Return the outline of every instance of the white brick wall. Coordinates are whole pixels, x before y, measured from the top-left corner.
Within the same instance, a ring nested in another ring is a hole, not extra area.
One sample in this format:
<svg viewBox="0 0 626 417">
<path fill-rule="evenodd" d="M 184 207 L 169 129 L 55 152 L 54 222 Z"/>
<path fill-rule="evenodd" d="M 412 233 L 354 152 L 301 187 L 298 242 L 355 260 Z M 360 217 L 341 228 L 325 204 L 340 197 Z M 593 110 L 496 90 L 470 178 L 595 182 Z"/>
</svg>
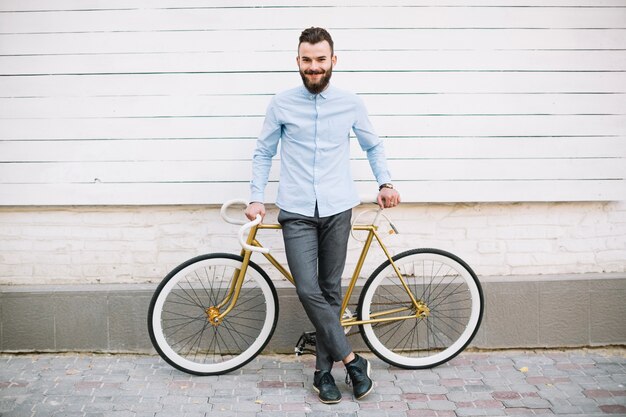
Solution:
<svg viewBox="0 0 626 417">
<path fill-rule="evenodd" d="M 180 206 L 161 206 L 157 207 L 71 207 L 53 208 L 31 207 L 0 207 L 0 285 L 27 284 L 144 283 L 158 281 L 174 266 L 193 256 L 207 252 L 238 252 L 234 227 L 221 221 L 218 207 Z M 558 274 L 596 272 L 626 272 L 626 202 L 588 203 L 443 204 L 407 204 L 388 213 L 402 234 L 387 237 L 386 241 L 394 252 L 416 247 L 435 247 L 453 252 L 468 262 L 480 276 L 495 275 Z M 279 231 L 264 231 L 261 240 L 273 249 L 278 259 L 284 259 Z M 366 264 L 362 275 L 367 276 L 383 258 L 374 245 L 371 261 Z M 348 270 L 358 258 L 360 245 L 351 239 Z M 268 263 L 259 255 L 255 255 L 256 261 L 264 266 Z M 276 211 L 272 210 L 268 216 L 268 221 L 275 219 Z M 277 273 L 270 268 L 270 275 L 277 279 Z"/>
</svg>

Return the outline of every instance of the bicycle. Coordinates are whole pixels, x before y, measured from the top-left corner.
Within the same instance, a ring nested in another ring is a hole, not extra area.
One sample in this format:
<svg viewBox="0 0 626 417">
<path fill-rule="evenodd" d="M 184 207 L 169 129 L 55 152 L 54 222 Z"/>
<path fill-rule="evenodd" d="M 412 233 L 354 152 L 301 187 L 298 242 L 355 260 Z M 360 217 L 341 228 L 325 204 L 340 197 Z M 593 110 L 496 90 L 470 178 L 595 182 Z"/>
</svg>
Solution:
<svg viewBox="0 0 626 417">
<path fill-rule="evenodd" d="M 385 362 L 401 368 L 418 369 L 434 367 L 452 359 L 466 348 L 474 337 L 481 323 L 484 305 L 482 289 L 477 276 L 463 260 L 451 253 L 436 249 L 411 249 L 392 256 L 378 232 L 380 217 L 386 219 L 391 227 L 390 233 L 398 233 L 397 229 L 379 207 L 373 220 L 367 224 L 355 224 L 360 215 L 353 221 L 352 232 L 366 232 L 363 248 L 343 297 L 340 322 L 347 330 L 356 325 L 368 348 Z M 288 281 L 295 284 L 290 272 L 256 239 L 259 230 L 279 230 L 280 224 L 262 224 L 259 215 L 252 223 L 232 218 L 226 212 L 234 204 L 248 204 L 242 200 L 231 200 L 221 207 L 221 216 L 229 223 L 240 225 L 238 236 L 242 249 L 240 254 L 214 253 L 197 256 L 176 267 L 161 282 L 153 295 L 148 312 L 148 325 L 151 341 L 159 355 L 177 370 L 196 375 L 217 375 L 234 371 L 254 359 L 266 346 L 273 334 L 278 318 L 279 306 L 276 288 L 266 272 L 251 259 L 252 252 L 261 252 Z M 348 305 L 369 250 L 375 239 L 387 258 L 370 276 L 361 290 L 355 314 L 351 312 Z M 314 335 L 304 333 L 295 349 L 301 353 L 305 343 L 314 343 Z"/>
</svg>

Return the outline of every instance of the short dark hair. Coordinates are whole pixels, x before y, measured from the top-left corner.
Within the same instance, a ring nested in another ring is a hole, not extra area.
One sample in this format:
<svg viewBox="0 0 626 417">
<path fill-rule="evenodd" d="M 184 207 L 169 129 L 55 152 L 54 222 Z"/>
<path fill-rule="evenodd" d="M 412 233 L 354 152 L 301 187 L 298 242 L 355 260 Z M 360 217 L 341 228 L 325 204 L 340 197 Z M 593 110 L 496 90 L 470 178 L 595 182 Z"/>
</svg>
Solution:
<svg viewBox="0 0 626 417">
<path fill-rule="evenodd" d="M 300 44 L 306 42 L 306 43 L 315 44 L 326 40 L 329 44 L 331 49 L 331 54 L 335 55 L 334 54 L 334 44 L 331 36 L 328 31 L 322 28 L 316 27 L 311 27 L 302 31 L 302 32 L 299 38 L 298 50 L 299 50 Z"/>
</svg>

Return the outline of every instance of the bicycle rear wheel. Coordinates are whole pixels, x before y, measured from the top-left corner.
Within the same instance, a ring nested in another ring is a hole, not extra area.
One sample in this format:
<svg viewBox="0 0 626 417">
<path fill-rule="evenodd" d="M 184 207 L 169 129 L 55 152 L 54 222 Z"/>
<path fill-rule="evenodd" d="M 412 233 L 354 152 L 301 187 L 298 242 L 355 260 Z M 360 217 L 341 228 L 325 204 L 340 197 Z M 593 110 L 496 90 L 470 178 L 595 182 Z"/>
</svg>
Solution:
<svg viewBox="0 0 626 417">
<path fill-rule="evenodd" d="M 239 297 L 233 310 L 228 313 L 219 324 L 210 319 L 226 308 L 218 306 L 226 296 L 233 280 L 241 267 L 243 259 L 237 255 L 217 253 L 199 256 L 180 265 L 167 275 L 158 287 L 150 303 L 148 318 L 148 326 L 152 344 L 164 360 L 181 371 L 197 375 L 215 375 L 230 372 L 248 363 L 267 345 L 275 328 L 278 315 L 278 301 L 275 288 L 266 273 L 254 263 L 249 263 Z"/>
<path fill-rule="evenodd" d="M 470 343 L 480 326 L 484 305 L 482 290 L 477 277 L 468 265 L 455 255 L 437 249 L 416 249 L 397 254 L 393 259 L 414 298 L 423 302 L 426 308 L 421 318 L 389 260 L 380 265 L 367 281 L 360 297 L 359 306 L 359 320 L 384 319 L 389 321 L 360 325 L 360 331 L 367 345 L 381 359 L 393 365 L 404 368 L 417 369 L 434 367 L 455 357 Z"/>
</svg>

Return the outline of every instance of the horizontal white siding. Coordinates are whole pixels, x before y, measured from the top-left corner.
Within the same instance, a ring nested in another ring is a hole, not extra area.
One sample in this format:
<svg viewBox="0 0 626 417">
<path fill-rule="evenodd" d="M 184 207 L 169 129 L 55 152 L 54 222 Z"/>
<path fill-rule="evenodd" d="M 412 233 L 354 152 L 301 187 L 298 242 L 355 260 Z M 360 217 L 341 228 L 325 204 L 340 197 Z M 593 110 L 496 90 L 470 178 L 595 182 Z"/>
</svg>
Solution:
<svg viewBox="0 0 626 417">
<path fill-rule="evenodd" d="M 0 107 L 6 118 L 23 119 L 127 118 L 174 117 L 231 117 L 250 116 L 263 117 L 268 96 L 229 96 L 225 95 L 201 100 L 191 101 L 184 97 L 126 97 L 89 97 L 0 98 Z M 400 95 L 371 93 L 362 96 L 371 114 L 379 116 L 409 116 L 450 115 L 460 116 L 479 115 L 540 115 L 544 116 L 595 115 L 609 115 L 625 104 L 623 95 L 611 94 L 606 97 L 602 94 L 524 94 L 511 100 L 503 101 L 501 94 L 448 94 Z"/>
<path fill-rule="evenodd" d="M 92 74 L 120 73 L 203 72 L 288 72 L 295 67 L 294 52 L 209 52 L 125 54 L 89 55 L 74 55 L 70 60 L 60 55 L 14 56 L 0 57 L 0 66 L 7 75 Z M 488 52 L 464 51 L 447 51 L 444 55 L 439 51 L 358 51 L 337 51 L 341 54 L 340 69 L 344 71 L 379 71 L 392 73 L 399 71 L 466 71 L 469 67 L 473 71 L 621 71 L 626 64 L 626 56 L 612 51 L 505 51 Z"/>
<path fill-rule="evenodd" d="M 7 34 L 2 37 L 6 45 L 5 53 L 13 54 L 39 54 L 44 47 L 47 54 L 92 54 L 94 45 L 99 45 L 97 53 L 148 53 L 157 51 L 175 53 L 188 52 L 257 51 L 259 44 L 271 45 L 272 49 L 293 52 L 300 30 L 279 30 L 267 29 L 254 35 L 255 42 L 250 42 L 250 31 L 238 30 L 162 32 L 113 32 L 25 33 Z M 502 30 L 506 36 L 494 36 L 494 29 L 477 29 L 449 28 L 443 37 L 440 29 L 420 28 L 408 29 L 335 29 L 332 34 L 341 51 L 361 50 L 365 41 L 369 48 L 380 50 L 424 50 L 455 49 L 482 50 L 499 49 L 503 50 L 520 49 L 620 49 L 623 45 L 624 29 L 589 29 L 554 29 L 536 28 L 532 30 L 515 28 Z M 427 44 L 415 45 L 426 40 Z"/>
<path fill-rule="evenodd" d="M 395 1 L 325 2 L 160 0 L 150 1 L 0 0 L 0 205 L 130 204 L 207 204 L 247 195 L 251 154 L 271 95 L 300 83 L 295 64 L 297 37 L 303 28 L 314 25 L 327 27 L 335 39 L 339 60 L 332 82 L 363 96 L 378 133 L 385 139 L 390 168 L 406 202 L 619 200 L 626 198 L 626 1 L 607 0 L 507 1 Z M 376 186 L 356 140 L 352 150 L 354 176 L 362 193 L 370 194 Z M 274 164 L 268 196 L 275 195 L 278 163 Z"/>
<path fill-rule="evenodd" d="M 287 29 L 300 29 L 317 21 L 331 28 L 404 28 L 421 27 L 466 28 L 520 27 L 525 28 L 575 28 L 622 27 L 624 18 L 623 3 L 616 5 L 617 9 L 609 10 L 605 7 L 594 7 L 594 1 L 585 2 L 589 7 L 523 7 L 506 5 L 481 7 L 480 2 L 467 1 L 459 7 L 439 6 L 437 1 L 423 2 L 380 2 L 378 6 L 339 5 L 335 6 L 317 6 L 315 2 L 293 2 L 282 2 L 286 6 L 264 7 L 236 7 L 239 2 L 229 2 L 220 7 L 209 1 L 197 1 L 194 6 L 176 8 L 176 2 L 170 1 L 168 5 L 158 8 L 162 3 L 158 1 L 144 3 L 144 7 L 135 7 L 135 2 L 127 1 L 124 8 L 90 10 L 84 1 L 79 10 L 58 10 L 64 14 L 61 19 L 51 19 L 50 10 L 33 10 L 28 13 L 9 13 L 20 9 L 20 2 L 14 2 L 15 6 L 0 18 L 4 33 L 80 32 L 124 30 L 132 31 L 141 30 L 218 30 L 275 28 L 276 23 Z M 59 4 L 68 3 L 63 0 L 56 0 Z M 99 2 L 102 6 L 108 3 Z"/>
</svg>

